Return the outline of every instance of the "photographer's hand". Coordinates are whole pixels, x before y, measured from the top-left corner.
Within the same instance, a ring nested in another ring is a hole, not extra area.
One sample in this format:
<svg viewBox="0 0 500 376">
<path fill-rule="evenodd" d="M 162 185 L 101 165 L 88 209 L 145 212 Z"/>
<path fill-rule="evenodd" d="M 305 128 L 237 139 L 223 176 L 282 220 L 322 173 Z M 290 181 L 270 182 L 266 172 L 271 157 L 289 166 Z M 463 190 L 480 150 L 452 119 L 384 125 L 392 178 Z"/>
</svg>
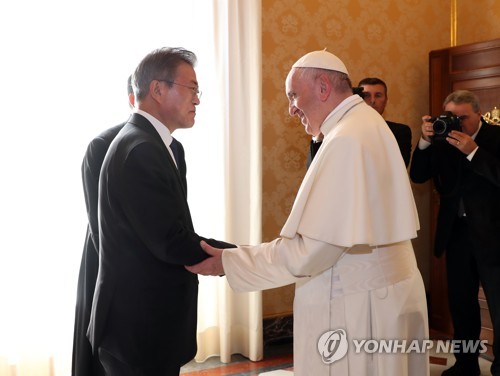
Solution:
<svg viewBox="0 0 500 376">
<path fill-rule="evenodd" d="M 433 135 L 434 137 L 433 125 L 431 121 L 430 123 L 431 116 L 427 115 L 426 115 L 422 117 L 422 121 L 423 121 L 421 128 L 422 132 L 422 138 L 426 141 L 431 143 L 431 139 Z"/>
<path fill-rule="evenodd" d="M 455 147 L 465 154 L 468 155 L 477 148 L 477 145 L 471 136 L 459 131 L 453 130 L 448 135 L 446 139 L 449 144 Z"/>
</svg>

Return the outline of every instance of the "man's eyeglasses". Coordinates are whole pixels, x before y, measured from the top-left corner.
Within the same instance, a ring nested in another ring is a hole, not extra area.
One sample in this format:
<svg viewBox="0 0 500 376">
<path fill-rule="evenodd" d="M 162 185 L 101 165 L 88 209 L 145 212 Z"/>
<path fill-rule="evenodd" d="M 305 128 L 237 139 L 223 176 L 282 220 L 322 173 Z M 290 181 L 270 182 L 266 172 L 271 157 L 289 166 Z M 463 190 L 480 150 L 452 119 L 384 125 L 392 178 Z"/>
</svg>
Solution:
<svg viewBox="0 0 500 376">
<path fill-rule="evenodd" d="M 202 95 L 202 93 L 199 89 L 199 88 L 195 86 L 191 86 L 182 84 L 172 81 L 166 80 L 162 80 L 158 79 L 158 81 L 166 82 L 167 83 L 184 87 L 189 89 L 192 90 L 193 94 L 195 95 L 200 99 Z"/>
</svg>

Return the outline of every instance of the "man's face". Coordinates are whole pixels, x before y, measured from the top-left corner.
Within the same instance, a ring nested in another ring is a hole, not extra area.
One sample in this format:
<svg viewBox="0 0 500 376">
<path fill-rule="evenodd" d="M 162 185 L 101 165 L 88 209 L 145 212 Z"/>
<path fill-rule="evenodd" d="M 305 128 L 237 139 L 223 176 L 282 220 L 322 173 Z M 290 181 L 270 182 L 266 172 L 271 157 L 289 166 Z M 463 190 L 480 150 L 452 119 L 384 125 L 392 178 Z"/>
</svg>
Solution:
<svg viewBox="0 0 500 376">
<path fill-rule="evenodd" d="M 200 102 L 198 95 L 194 91 L 198 89 L 198 84 L 195 72 L 192 66 L 186 63 L 182 63 L 177 69 L 177 75 L 171 87 L 167 82 L 162 82 L 165 95 L 161 98 L 161 110 L 163 119 L 171 131 L 180 128 L 189 128 L 193 126 L 195 121 L 196 107 Z"/>
<path fill-rule="evenodd" d="M 386 91 L 383 85 L 379 84 L 374 85 L 362 85 L 363 89 L 363 97 L 365 102 L 376 110 L 381 116 L 384 111 L 387 101 Z"/>
<path fill-rule="evenodd" d="M 315 110 L 315 102 L 316 98 L 315 91 L 315 80 L 311 79 L 309 75 L 301 75 L 300 70 L 295 68 L 290 71 L 286 80 L 286 93 L 289 100 L 289 114 L 292 116 L 298 116 L 305 128 L 306 133 L 316 137 L 320 132 L 320 127 L 323 122 L 315 118 L 317 114 Z"/>
<path fill-rule="evenodd" d="M 443 110 L 452 112 L 455 116 L 459 117 L 461 121 L 462 132 L 470 136 L 472 136 L 477 130 L 479 126 L 481 116 L 480 112 L 474 112 L 471 103 L 465 103 L 457 104 L 453 102 L 448 102 Z"/>
</svg>

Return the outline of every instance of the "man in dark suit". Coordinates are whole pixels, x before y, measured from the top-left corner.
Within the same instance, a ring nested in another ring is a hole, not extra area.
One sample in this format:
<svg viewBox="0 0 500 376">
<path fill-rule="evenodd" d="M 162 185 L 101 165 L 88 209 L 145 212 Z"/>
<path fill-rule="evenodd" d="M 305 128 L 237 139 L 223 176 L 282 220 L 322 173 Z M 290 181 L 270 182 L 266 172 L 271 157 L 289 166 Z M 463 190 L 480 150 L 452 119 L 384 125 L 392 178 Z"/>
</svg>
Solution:
<svg viewBox="0 0 500 376">
<path fill-rule="evenodd" d="M 366 103 L 372 107 L 381 115 L 383 114 L 388 100 L 387 91 L 387 86 L 383 80 L 373 77 L 369 77 L 362 79 L 357 86 L 363 89 L 361 93 L 357 93 L 364 99 Z M 386 122 L 395 137 L 397 142 L 406 167 L 409 165 L 411 156 L 412 140 L 411 128 L 407 125 L 386 120 Z M 307 166 L 309 166 L 322 143 L 322 133 L 319 136 L 311 140 L 307 163 Z"/>
<path fill-rule="evenodd" d="M 105 374 L 97 356 L 93 356 L 91 346 L 86 334 L 88 328 L 94 290 L 98 272 L 99 258 L 98 199 L 98 186 L 101 167 L 105 156 L 111 142 L 125 124 L 125 122 L 106 130 L 92 140 L 88 146 L 81 166 L 83 187 L 88 219 L 88 223 L 78 280 L 73 343 L 72 368 L 72 376 L 98 376 Z M 134 96 L 131 81 L 131 76 L 129 76 L 127 86 L 128 97 L 131 109 L 134 105 Z"/>
<path fill-rule="evenodd" d="M 387 86 L 385 82 L 379 78 L 373 77 L 368 77 L 363 79 L 359 82 L 358 86 L 363 88 L 362 96 L 366 103 L 373 107 L 380 115 L 383 115 L 388 99 L 387 90 Z M 412 139 L 411 128 L 407 125 L 386 120 L 386 122 L 394 135 L 400 148 L 401 154 L 405 163 L 407 168 L 410 162 L 412 144 L 411 143 Z"/>
<path fill-rule="evenodd" d="M 464 90 L 459 90 L 450 94 L 444 101 L 444 110 L 449 111 L 458 118 L 456 122 L 460 130 L 453 130 L 451 125 L 444 133 L 447 137 L 436 137 L 431 116 L 423 116 L 422 136 L 414 152 L 410 170 L 410 178 L 416 183 L 422 183 L 432 178 L 436 189 L 440 196 L 440 201 L 436 232 L 434 253 L 438 258 L 446 251 L 446 264 L 448 288 L 448 299 L 454 330 L 454 339 L 462 341 L 479 341 L 481 326 L 480 309 L 478 301 L 479 285 L 483 287 L 493 323 L 494 337 L 493 351 L 494 357 L 491 368 L 492 375 L 500 376 L 500 170 L 500 127 L 488 124 L 481 117 L 478 97 L 474 93 Z M 467 375 L 479 375 L 478 351 L 468 351 L 461 345 L 455 355 L 456 361 L 454 365 L 441 374 L 448 376 Z"/>
<path fill-rule="evenodd" d="M 72 366 L 72 376 L 100 376 L 105 374 L 97 355 L 92 353 L 91 345 L 86 335 L 90 319 L 93 296 L 98 272 L 99 260 L 98 189 L 100 171 L 104 158 L 111 142 L 127 122 L 124 122 L 106 130 L 93 139 L 89 144 L 82 163 L 82 179 L 88 219 L 88 223 L 78 280 L 73 343 Z M 182 144 L 173 138 L 172 143 L 173 149 L 178 153 L 179 171 L 184 184 L 186 187 L 186 166 L 184 158 L 184 150 Z M 127 88 L 130 107 L 134 108 L 134 96 L 131 81 L 132 76 L 129 76 Z"/>
<path fill-rule="evenodd" d="M 175 150 L 172 144 L 172 133 L 179 128 L 193 127 L 200 94 L 194 68 L 196 57 L 193 53 L 181 48 L 161 48 L 150 53 L 140 62 L 133 75 L 136 110 L 112 142 L 103 163 L 99 185 L 99 215 L 100 261 L 88 335 L 94 352 L 98 355 L 107 375 L 114 376 L 163 376 L 178 375 L 181 366 L 191 360 L 196 352 L 196 335 L 198 278 L 184 268 L 208 257 L 199 245 L 203 238 L 195 234 L 187 201 L 183 149 Z M 208 240 L 225 248 L 233 246 L 226 243 Z M 176 161 L 176 151 L 180 159 Z"/>
</svg>

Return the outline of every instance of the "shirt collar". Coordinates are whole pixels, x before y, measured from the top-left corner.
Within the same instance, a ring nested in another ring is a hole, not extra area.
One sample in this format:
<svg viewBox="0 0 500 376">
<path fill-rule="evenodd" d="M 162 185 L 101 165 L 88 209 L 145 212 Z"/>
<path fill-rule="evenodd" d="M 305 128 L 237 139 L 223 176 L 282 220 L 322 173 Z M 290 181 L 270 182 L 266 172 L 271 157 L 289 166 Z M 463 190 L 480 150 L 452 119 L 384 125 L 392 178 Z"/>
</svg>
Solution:
<svg viewBox="0 0 500 376">
<path fill-rule="evenodd" d="M 165 125 L 153 116 L 150 114 L 142 110 L 136 108 L 135 112 L 143 116 L 148 120 L 149 120 L 160 136 L 165 145 L 169 148 L 172 141 L 173 140 L 170 132 L 166 125 Z"/>
</svg>

